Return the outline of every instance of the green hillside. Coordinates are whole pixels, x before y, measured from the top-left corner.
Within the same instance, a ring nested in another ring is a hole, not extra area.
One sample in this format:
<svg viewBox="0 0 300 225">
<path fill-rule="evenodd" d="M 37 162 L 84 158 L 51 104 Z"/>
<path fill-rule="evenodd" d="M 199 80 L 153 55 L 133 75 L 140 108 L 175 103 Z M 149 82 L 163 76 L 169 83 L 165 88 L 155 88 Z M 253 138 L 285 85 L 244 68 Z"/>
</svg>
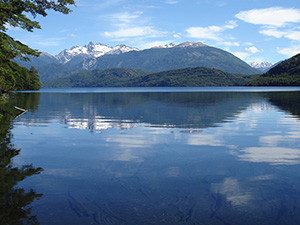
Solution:
<svg viewBox="0 0 300 225">
<path fill-rule="evenodd" d="M 293 57 L 282 62 L 257 78 L 247 83 L 248 86 L 300 86 L 300 54 L 294 56 Z"/>
<path fill-rule="evenodd" d="M 252 79 L 252 76 L 242 75 L 235 75 L 221 71 L 222 70 L 213 69 L 202 67 L 196 67 L 194 68 L 177 69 L 156 73 L 150 74 L 147 72 L 139 70 L 119 68 L 103 70 L 96 70 L 85 72 L 77 73 L 70 76 L 58 79 L 45 81 L 43 84 L 44 87 L 184 87 L 207 86 L 243 86 L 248 80 Z"/>
<path fill-rule="evenodd" d="M 206 86 L 232 86 L 243 85 L 246 83 L 244 78 L 241 76 L 235 75 L 221 71 L 221 70 L 207 68 L 205 67 L 193 67 L 195 68 L 176 69 L 147 75 L 144 77 L 138 78 L 131 82 L 130 86 L 157 87 L 183 87 Z"/>
<path fill-rule="evenodd" d="M 98 69 L 119 68 L 128 68 L 146 70 L 144 71 L 158 72 L 175 69 L 194 67 L 205 67 L 219 69 L 226 72 L 238 74 L 257 74 L 261 72 L 251 67 L 243 61 L 230 53 L 220 49 L 208 46 L 203 46 L 201 47 L 190 47 L 156 48 L 139 51 L 133 51 L 117 55 L 105 55 L 97 59 L 97 63 L 93 66 Z"/>
<path fill-rule="evenodd" d="M 111 69 L 103 70 L 96 70 L 77 73 L 66 77 L 45 81 L 43 83 L 43 87 L 119 87 L 126 86 L 130 80 L 138 77 L 147 75 L 149 73 L 144 71 L 132 69 L 116 68 Z"/>
</svg>

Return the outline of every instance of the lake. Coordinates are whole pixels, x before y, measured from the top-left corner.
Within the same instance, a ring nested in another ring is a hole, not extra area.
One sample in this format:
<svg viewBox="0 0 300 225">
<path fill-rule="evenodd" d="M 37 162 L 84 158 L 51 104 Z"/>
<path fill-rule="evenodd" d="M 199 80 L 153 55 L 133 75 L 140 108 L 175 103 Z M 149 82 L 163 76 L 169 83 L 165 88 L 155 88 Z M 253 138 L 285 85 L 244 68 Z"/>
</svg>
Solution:
<svg viewBox="0 0 300 225">
<path fill-rule="evenodd" d="M 15 104 L 30 111 L 12 120 L 7 127 L 6 138 L 1 146 L 3 152 L 13 149 L 20 149 L 6 163 L 8 169 L 2 173 L 2 199 L 10 199 L 10 211 L 1 209 L 0 217 L 9 224 L 14 224 L 8 220 L 34 221 L 43 225 L 80 224 L 236 224 L 300 224 L 300 88 L 215 88 L 111 88 L 43 89 L 38 92 L 21 92 L 16 94 Z"/>
</svg>

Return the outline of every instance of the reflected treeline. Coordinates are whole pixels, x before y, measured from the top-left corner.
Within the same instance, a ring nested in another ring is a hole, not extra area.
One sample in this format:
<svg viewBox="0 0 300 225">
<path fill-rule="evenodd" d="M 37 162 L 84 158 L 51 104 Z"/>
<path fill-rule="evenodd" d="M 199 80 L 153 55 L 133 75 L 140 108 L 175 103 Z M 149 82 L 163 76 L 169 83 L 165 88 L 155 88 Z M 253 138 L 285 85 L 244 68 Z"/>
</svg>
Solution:
<svg viewBox="0 0 300 225">
<path fill-rule="evenodd" d="M 47 123 L 52 119 L 56 119 L 61 120 L 61 123 L 69 124 L 75 127 L 82 127 L 93 130 L 98 128 L 105 129 L 104 124 L 111 123 L 121 124 L 144 123 L 155 126 L 185 128 L 203 128 L 215 126 L 237 115 L 251 104 L 258 101 L 262 97 L 257 93 L 243 93 L 221 92 L 187 92 L 189 93 L 175 92 L 171 93 L 167 92 L 158 93 L 153 93 L 42 93 L 38 112 L 31 116 L 27 115 L 21 118 L 21 122 L 28 123 L 32 122 L 36 123 L 43 122 Z M 129 127 L 123 125 L 119 127 Z"/>
<path fill-rule="evenodd" d="M 295 116 L 300 119 L 300 92 L 281 92 L 283 93 L 278 92 L 276 93 L 270 93 L 266 94 L 266 96 L 270 102 L 274 105 L 275 105 L 281 109 L 288 112 L 289 113 L 293 114 Z"/>
<path fill-rule="evenodd" d="M 28 114 L 19 120 L 25 123 L 47 123 L 53 119 L 60 120 L 62 124 L 67 124 L 74 128 L 96 130 L 106 129 L 111 127 L 128 128 L 135 125 L 133 123 L 144 123 L 151 126 L 170 127 L 194 129 L 201 129 L 216 126 L 220 123 L 231 120 L 248 107 L 256 107 L 254 103 L 258 103 L 261 108 L 263 103 L 268 108 L 270 103 L 299 117 L 300 113 L 299 92 L 256 93 L 252 92 L 162 92 L 135 93 L 42 93 L 40 97 L 41 99 L 38 112 L 32 114 Z M 17 99 L 28 98 L 34 100 L 38 93 L 18 93 L 23 95 Z"/>
<path fill-rule="evenodd" d="M 39 174 L 42 170 L 42 168 L 36 168 L 32 165 L 24 165 L 20 167 L 13 166 L 12 159 L 20 153 L 21 149 L 15 148 L 11 141 L 12 137 L 11 130 L 12 126 L 11 121 L 20 113 L 14 109 L 14 104 L 27 109 L 37 109 L 39 100 L 38 96 L 33 97 L 31 96 L 20 95 L 20 98 L 16 98 L 12 94 L 9 103 L 0 105 L 0 112 L 2 115 L 0 119 L 0 225 L 25 224 L 39 224 L 37 220 L 36 216 L 31 215 L 31 209 L 30 204 L 36 199 L 40 198 L 43 194 L 37 194 L 34 190 L 26 191 L 24 189 L 16 187 L 17 183 L 34 174 Z"/>
</svg>

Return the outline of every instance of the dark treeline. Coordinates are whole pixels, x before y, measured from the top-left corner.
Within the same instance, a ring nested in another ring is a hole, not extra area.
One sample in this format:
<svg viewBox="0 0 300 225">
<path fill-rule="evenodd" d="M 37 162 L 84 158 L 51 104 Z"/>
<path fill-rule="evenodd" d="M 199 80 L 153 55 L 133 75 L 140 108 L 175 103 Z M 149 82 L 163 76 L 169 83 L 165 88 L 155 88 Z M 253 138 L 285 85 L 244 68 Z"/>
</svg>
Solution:
<svg viewBox="0 0 300 225">
<path fill-rule="evenodd" d="M 155 73 L 151 73 L 139 70 L 119 68 L 103 70 L 96 70 L 77 73 L 67 77 L 42 82 L 44 87 L 185 87 L 208 86 L 242 86 L 249 80 L 257 76 L 258 75 L 234 75 L 220 70 L 202 67 L 196 67 L 192 68 L 178 69 Z"/>
</svg>

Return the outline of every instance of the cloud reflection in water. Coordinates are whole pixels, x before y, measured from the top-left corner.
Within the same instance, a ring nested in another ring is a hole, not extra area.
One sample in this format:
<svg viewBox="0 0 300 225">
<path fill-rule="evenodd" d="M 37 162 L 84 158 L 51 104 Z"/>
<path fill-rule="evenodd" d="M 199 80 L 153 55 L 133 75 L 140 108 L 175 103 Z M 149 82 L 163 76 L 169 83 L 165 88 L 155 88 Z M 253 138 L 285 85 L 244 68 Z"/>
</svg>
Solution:
<svg viewBox="0 0 300 225">
<path fill-rule="evenodd" d="M 300 149 L 296 149 L 280 147 L 249 147 L 241 151 L 244 155 L 239 155 L 239 159 L 245 161 L 260 163 L 264 162 L 265 163 L 269 163 L 273 165 L 292 165 L 299 164 L 300 162 Z"/>
</svg>

